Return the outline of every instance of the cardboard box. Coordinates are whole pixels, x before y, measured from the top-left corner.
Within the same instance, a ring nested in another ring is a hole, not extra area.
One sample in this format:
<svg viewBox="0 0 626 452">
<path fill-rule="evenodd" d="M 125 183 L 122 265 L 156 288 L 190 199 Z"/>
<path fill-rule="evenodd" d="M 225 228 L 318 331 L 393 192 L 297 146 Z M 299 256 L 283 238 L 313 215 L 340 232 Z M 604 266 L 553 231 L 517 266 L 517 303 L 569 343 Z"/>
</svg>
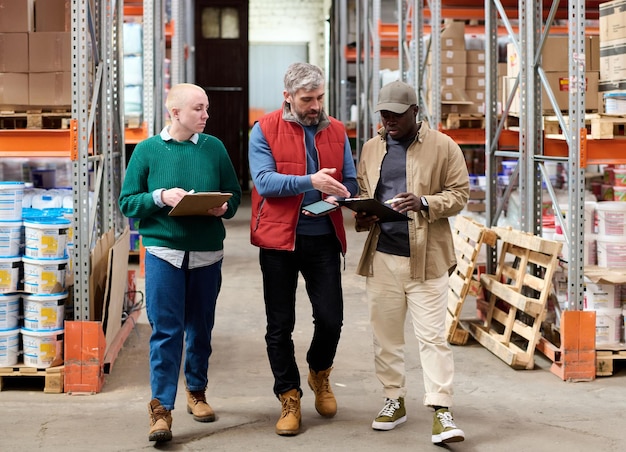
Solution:
<svg viewBox="0 0 626 452">
<path fill-rule="evenodd" d="M 600 49 L 600 80 L 606 81 L 619 80 L 626 80 L 626 39 L 624 40 L 617 40 L 612 44 L 603 45 Z"/>
<path fill-rule="evenodd" d="M 470 101 L 481 104 L 485 102 L 485 91 L 484 89 L 482 90 L 466 90 L 466 93 Z"/>
<path fill-rule="evenodd" d="M 469 64 L 485 64 L 486 59 L 484 50 L 466 50 L 467 54 L 466 61 Z"/>
<path fill-rule="evenodd" d="M 463 104 L 472 104 L 472 103 L 463 87 L 443 87 L 441 90 L 441 100 L 442 104 L 448 103 Z"/>
<path fill-rule="evenodd" d="M 465 23 L 461 21 L 448 21 L 444 26 L 444 28 L 441 33 L 441 46 L 442 50 L 444 49 L 465 50 Z"/>
<path fill-rule="evenodd" d="M 35 106 L 67 106 L 71 105 L 71 72 L 65 72 L 35 73 L 30 73 L 28 78 L 29 80 L 28 104 Z"/>
<path fill-rule="evenodd" d="M 549 72 L 568 71 L 569 63 L 569 38 L 566 36 L 548 36 L 543 47 L 541 65 L 544 71 Z M 520 71 L 520 66 L 521 62 L 512 43 L 507 43 L 507 69 L 506 73 L 508 77 L 516 77 Z M 585 63 L 587 71 L 599 70 L 598 65 L 598 60 L 594 58 L 593 51 L 594 47 L 598 48 L 598 42 L 589 37 L 585 37 Z"/>
<path fill-rule="evenodd" d="M 34 11 L 34 0 L 0 0 L 0 11 L 2 12 L 0 15 L 0 32 L 29 32 L 33 31 L 34 23 L 34 19 L 33 15 Z"/>
<path fill-rule="evenodd" d="M 442 77 L 463 77 L 467 76 L 467 67 L 466 63 L 460 64 L 441 63 L 441 73 Z"/>
<path fill-rule="evenodd" d="M 465 49 L 442 49 L 440 57 L 441 64 L 465 64 L 467 61 L 467 53 Z M 432 57 L 432 53 L 429 52 L 428 57 L 427 63 L 430 64 Z"/>
<path fill-rule="evenodd" d="M 457 114 L 463 115 L 480 114 L 484 114 L 484 110 L 483 112 L 479 105 L 471 104 L 442 104 L 441 109 L 442 115 Z"/>
<path fill-rule="evenodd" d="M 0 72 L 28 72 L 28 33 L 0 33 Z"/>
<path fill-rule="evenodd" d="M 29 105 L 29 73 L 0 73 L 0 104 L 9 105 Z"/>
<path fill-rule="evenodd" d="M 486 69 L 485 64 L 475 63 L 468 63 L 466 66 L 466 75 L 469 77 L 485 77 L 486 71 Z"/>
<path fill-rule="evenodd" d="M 486 87 L 486 80 L 484 76 L 479 77 L 475 76 L 468 76 L 465 80 L 465 86 L 466 90 L 482 90 L 484 91 Z"/>
<path fill-rule="evenodd" d="M 615 0 L 609 2 L 603 3 L 599 5 L 599 27 L 601 46 L 612 40 L 626 39 L 626 0 Z"/>
<path fill-rule="evenodd" d="M 558 108 L 562 111 L 569 110 L 569 94 L 570 86 L 568 72 L 561 72 L 547 72 L 546 77 L 554 95 Z M 599 107 L 599 97 L 598 93 L 599 81 L 599 72 L 595 71 L 590 71 L 586 73 L 586 82 L 585 105 L 586 110 L 597 110 Z M 553 112 L 554 109 L 544 89 L 542 91 L 542 108 L 544 113 Z M 504 80 L 505 86 L 503 92 L 503 104 L 515 83 L 515 78 L 507 77 Z M 513 114 L 520 113 L 519 89 L 511 104 L 510 111 Z"/>
<path fill-rule="evenodd" d="M 36 0 L 34 9 L 35 13 L 35 31 L 40 32 L 67 32 L 71 31 L 71 4 L 70 0 Z"/>
<path fill-rule="evenodd" d="M 600 52 L 601 42 L 598 36 L 590 36 L 587 38 L 589 41 L 589 54 L 591 55 L 586 58 L 587 66 L 586 71 L 600 71 Z"/>
<path fill-rule="evenodd" d="M 29 70 L 31 73 L 36 72 L 63 72 L 71 70 L 71 34 L 68 32 L 33 32 L 29 34 Z"/>
</svg>

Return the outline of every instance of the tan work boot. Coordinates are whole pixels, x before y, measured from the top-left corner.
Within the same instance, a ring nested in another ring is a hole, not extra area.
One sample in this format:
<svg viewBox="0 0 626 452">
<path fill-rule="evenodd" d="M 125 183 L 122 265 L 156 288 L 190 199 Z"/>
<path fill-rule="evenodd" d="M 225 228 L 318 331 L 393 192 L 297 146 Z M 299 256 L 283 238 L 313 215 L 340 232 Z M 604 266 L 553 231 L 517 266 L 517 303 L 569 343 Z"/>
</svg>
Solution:
<svg viewBox="0 0 626 452">
<path fill-rule="evenodd" d="M 193 415 L 193 419 L 199 422 L 213 422 L 215 419 L 215 414 L 213 410 L 207 402 L 204 390 L 198 391 L 190 391 L 186 389 L 187 397 L 187 412 Z"/>
<path fill-rule="evenodd" d="M 308 383 L 315 395 L 315 408 L 320 415 L 324 417 L 333 417 L 337 411 L 337 403 L 329 382 L 329 377 L 332 367 L 325 370 L 317 372 L 317 373 L 311 369 L 310 370 L 308 378 Z"/>
<path fill-rule="evenodd" d="M 159 442 L 170 441 L 172 438 L 172 434 L 171 430 L 172 420 L 171 411 L 164 408 L 158 399 L 152 399 L 148 406 L 150 417 L 150 421 L 149 440 Z"/>
<path fill-rule="evenodd" d="M 275 431 L 278 435 L 287 436 L 297 435 L 300 430 L 301 419 L 300 398 L 300 393 L 298 389 L 293 389 L 278 396 L 282 404 L 282 414 L 276 425 Z"/>
</svg>

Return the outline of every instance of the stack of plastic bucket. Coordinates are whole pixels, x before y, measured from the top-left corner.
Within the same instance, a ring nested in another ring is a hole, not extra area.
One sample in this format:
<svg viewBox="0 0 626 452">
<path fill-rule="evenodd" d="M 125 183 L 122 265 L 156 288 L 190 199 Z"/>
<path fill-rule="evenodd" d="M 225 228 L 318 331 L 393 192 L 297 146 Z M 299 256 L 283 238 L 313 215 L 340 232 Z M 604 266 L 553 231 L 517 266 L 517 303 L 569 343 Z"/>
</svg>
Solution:
<svg viewBox="0 0 626 452">
<path fill-rule="evenodd" d="M 0 366 L 11 366 L 17 363 L 19 351 L 19 322 L 20 294 L 16 293 L 19 289 L 21 271 L 22 221 L 22 202 L 25 186 L 23 182 L 2 181 L 0 185 Z"/>
<path fill-rule="evenodd" d="M 30 295 L 24 295 L 22 299 L 24 318 L 21 330 L 24 364 L 31 367 L 44 368 L 63 364 L 63 353 L 65 303 L 68 295 L 66 291 L 66 276 L 68 269 L 67 240 L 71 225 L 70 220 L 54 215 L 28 218 L 24 220 L 25 249 L 23 258 L 24 276 L 24 291 Z"/>
</svg>

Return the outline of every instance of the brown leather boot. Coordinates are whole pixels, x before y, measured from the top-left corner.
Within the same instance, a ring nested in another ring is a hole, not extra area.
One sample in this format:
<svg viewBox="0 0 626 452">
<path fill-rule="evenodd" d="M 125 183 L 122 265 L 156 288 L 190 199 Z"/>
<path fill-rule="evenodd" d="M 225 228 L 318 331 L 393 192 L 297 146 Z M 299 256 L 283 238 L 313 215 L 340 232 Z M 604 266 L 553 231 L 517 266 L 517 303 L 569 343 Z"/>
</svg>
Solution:
<svg viewBox="0 0 626 452">
<path fill-rule="evenodd" d="M 215 419 L 215 414 L 213 410 L 207 402 L 204 390 L 198 391 L 189 391 L 187 388 L 186 392 L 187 396 L 187 412 L 193 415 L 193 419 L 199 422 L 213 422 Z"/>
<path fill-rule="evenodd" d="M 300 398 L 300 393 L 298 389 L 293 389 L 278 396 L 282 404 L 282 411 L 281 416 L 276 425 L 275 430 L 278 435 L 287 436 L 297 435 L 300 430 L 301 419 Z"/>
<path fill-rule="evenodd" d="M 317 373 L 311 369 L 310 370 L 308 378 L 308 383 L 315 395 L 315 408 L 320 415 L 324 417 L 333 417 L 337 411 L 337 403 L 329 382 L 329 377 L 332 367 L 318 372 Z"/>
<path fill-rule="evenodd" d="M 172 420 L 171 411 L 164 408 L 158 399 L 152 399 L 148 406 L 150 417 L 150 421 L 149 440 L 159 442 L 170 441 L 172 438 L 172 434 L 171 430 Z"/>
</svg>

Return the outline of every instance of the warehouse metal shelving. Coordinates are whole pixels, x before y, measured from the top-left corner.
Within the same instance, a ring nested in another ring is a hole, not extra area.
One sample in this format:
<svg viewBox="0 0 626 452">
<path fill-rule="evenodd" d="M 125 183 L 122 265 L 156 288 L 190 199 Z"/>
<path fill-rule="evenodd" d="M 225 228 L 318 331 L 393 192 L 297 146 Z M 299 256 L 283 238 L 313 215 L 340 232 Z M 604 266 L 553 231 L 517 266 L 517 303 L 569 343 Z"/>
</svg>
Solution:
<svg viewBox="0 0 626 452">
<path fill-rule="evenodd" d="M 461 144 L 484 143 L 487 181 L 487 226 L 495 226 L 513 186 L 506 190 L 499 204 L 496 195 L 497 159 L 504 157 L 517 159 L 518 163 L 511 180 L 518 180 L 521 209 L 521 230 L 538 235 L 542 232 L 541 218 L 542 184 L 546 185 L 569 247 L 568 284 L 569 312 L 582 309 L 584 267 L 583 263 L 584 227 L 584 173 L 587 163 L 624 163 L 626 158 L 618 152 L 619 142 L 587 140 L 584 121 L 585 39 L 587 18 L 597 19 L 599 1 L 570 0 L 564 8 L 558 0 L 551 1 L 543 0 L 431 1 L 415 0 L 397 0 L 398 33 L 398 54 L 401 78 L 417 88 L 424 118 L 441 129 L 440 92 L 440 33 L 430 33 L 431 87 L 432 111 L 427 111 L 423 102 L 425 87 L 424 81 L 425 57 L 420 51 L 425 28 L 422 17 L 430 17 L 430 29 L 437 30 L 442 22 L 442 16 L 460 19 L 476 19 L 478 10 L 484 20 L 486 67 L 486 130 L 477 134 L 461 130 L 444 130 Z M 357 126 L 357 156 L 364 142 L 376 133 L 377 122 L 373 113 L 373 106 L 380 87 L 380 37 L 375 26 L 380 20 L 381 0 L 362 0 L 357 2 L 357 102 L 361 101 Z M 568 41 L 570 91 L 568 120 L 555 108 L 564 137 L 560 140 L 546 139 L 542 133 L 542 89 L 546 90 L 553 106 L 557 106 L 542 68 L 540 55 L 545 38 L 551 31 L 556 19 L 567 19 L 568 27 L 554 26 L 560 33 L 567 29 Z M 503 107 L 505 112 L 499 118 L 497 108 L 497 41 L 503 30 L 514 45 L 522 63 L 517 82 L 520 90 L 520 121 L 518 133 L 504 130 L 504 125 L 512 100 L 512 95 Z M 545 164 L 549 161 L 560 161 L 568 165 L 568 217 L 564 222 Z M 487 256 L 488 271 L 493 272 L 496 263 L 495 249 L 490 249 Z M 552 371 L 567 379 L 578 377 L 560 369 Z M 558 360 L 558 350 L 548 350 L 546 345 L 542 351 L 553 354 Z M 405 30 L 413 30 L 411 37 L 406 36 Z M 511 17 L 518 23 L 512 24 Z"/>
</svg>

